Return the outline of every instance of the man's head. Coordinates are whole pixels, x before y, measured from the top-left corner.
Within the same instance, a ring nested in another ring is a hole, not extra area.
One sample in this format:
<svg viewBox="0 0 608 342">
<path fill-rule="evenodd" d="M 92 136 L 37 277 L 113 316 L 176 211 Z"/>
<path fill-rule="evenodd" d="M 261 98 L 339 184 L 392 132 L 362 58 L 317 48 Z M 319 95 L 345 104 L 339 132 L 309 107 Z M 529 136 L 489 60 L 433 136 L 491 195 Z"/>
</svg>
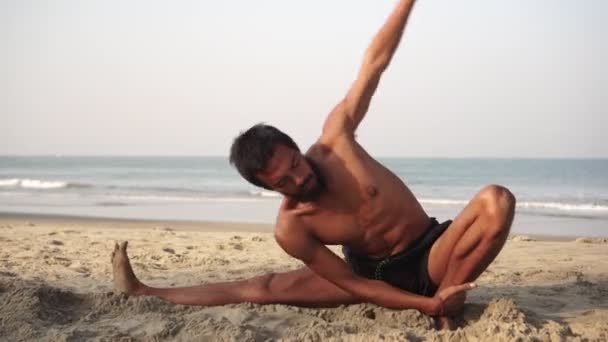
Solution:
<svg viewBox="0 0 608 342">
<path fill-rule="evenodd" d="M 263 124 L 259 124 L 252 127 L 235 138 L 231 148 L 230 161 L 244 178 L 252 184 L 271 190 L 277 191 L 285 195 L 304 202 L 312 200 L 323 190 L 323 183 L 317 168 L 312 161 L 301 153 L 297 145 L 290 137 L 273 126 Z"/>
</svg>

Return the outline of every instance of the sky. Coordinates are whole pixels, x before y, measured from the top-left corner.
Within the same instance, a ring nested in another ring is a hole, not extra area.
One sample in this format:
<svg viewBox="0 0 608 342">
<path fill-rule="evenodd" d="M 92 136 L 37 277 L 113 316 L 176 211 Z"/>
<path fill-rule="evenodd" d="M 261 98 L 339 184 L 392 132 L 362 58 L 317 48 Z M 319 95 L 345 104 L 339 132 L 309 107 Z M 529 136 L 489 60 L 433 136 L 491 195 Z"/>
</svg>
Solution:
<svg viewBox="0 0 608 342">
<path fill-rule="evenodd" d="M 271 124 L 290 134 L 304 149 L 318 138 L 325 116 L 342 99 L 356 75 L 366 47 L 396 4 L 396 0 L 222 1 L 0 0 L 0 155 L 227 155 L 234 136 L 259 121 Z M 374 156 L 419 157 L 487 157 L 608 158 L 608 42 L 608 2 L 603 0 L 568 1 L 564 0 L 508 1 L 466 0 L 419 0 L 413 10 L 401 45 L 384 75 L 368 113 L 357 132 L 357 140 Z"/>
</svg>

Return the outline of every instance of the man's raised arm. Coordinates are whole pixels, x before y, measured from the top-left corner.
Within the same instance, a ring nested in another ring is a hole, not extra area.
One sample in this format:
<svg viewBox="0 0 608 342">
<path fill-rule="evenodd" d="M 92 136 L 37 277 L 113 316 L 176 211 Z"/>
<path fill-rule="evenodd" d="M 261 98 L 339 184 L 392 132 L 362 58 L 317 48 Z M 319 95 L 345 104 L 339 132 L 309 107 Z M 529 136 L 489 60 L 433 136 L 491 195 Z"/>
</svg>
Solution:
<svg viewBox="0 0 608 342">
<path fill-rule="evenodd" d="M 323 137 L 331 138 L 344 133 L 353 134 L 366 113 L 373 95 L 378 85 L 380 77 L 389 64 L 399 44 L 410 12 L 415 0 L 400 0 L 365 52 L 363 62 L 356 80 L 352 85 L 346 96 L 334 109 L 327 118 L 323 128 Z"/>
</svg>

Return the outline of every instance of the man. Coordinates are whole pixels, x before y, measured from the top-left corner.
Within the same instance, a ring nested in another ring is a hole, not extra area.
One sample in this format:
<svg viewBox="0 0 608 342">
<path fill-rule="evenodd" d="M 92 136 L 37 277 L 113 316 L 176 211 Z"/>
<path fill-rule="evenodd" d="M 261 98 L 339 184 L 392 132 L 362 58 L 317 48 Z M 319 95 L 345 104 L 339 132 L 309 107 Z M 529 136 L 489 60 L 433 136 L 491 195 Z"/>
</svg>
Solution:
<svg viewBox="0 0 608 342">
<path fill-rule="evenodd" d="M 480 190 L 455 219 L 441 224 L 429 217 L 407 186 L 397 177 L 367 154 L 355 139 L 355 130 L 366 113 L 381 76 L 397 49 L 414 0 L 401 0 L 367 49 L 359 74 L 345 97 L 328 115 L 318 140 L 303 155 L 291 138 L 275 128 L 267 125 L 256 125 L 236 138 L 232 146 L 230 159 L 242 176 L 253 184 L 282 193 L 284 197 L 276 220 L 275 235 L 278 244 L 289 254 L 303 261 L 306 266 L 291 272 L 264 275 L 247 280 L 180 288 L 151 288 L 139 282 L 133 273 L 126 252 L 126 242 L 116 247 L 112 256 L 116 289 L 128 294 L 156 296 L 174 303 L 197 305 L 220 305 L 239 302 L 278 303 L 305 306 L 336 306 L 349 303 L 368 302 L 392 309 L 416 309 L 436 317 L 438 328 L 453 328 L 450 316 L 462 312 L 466 291 L 476 286 L 472 282 L 484 271 L 500 251 L 506 240 L 514 214 L 515 198 L 505 187 L 492 185 Z M 325 245 L 344 245 L 345 261 L 333 253 Z"/>
</svg>

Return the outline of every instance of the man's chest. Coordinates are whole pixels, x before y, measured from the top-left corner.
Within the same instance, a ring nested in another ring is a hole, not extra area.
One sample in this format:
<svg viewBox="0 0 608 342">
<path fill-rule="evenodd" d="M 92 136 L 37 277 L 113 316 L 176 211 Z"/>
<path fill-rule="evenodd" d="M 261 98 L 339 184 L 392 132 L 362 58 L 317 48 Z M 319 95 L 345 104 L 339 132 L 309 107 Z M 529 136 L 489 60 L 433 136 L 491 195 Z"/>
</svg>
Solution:
<svg viewBox="0 0 608 342">
<path fill-rule="evenodd" d="M 313 155 L 325 184 L 325 190 L 323 194 L 313 205 L 313 209 L 300 216 L 307 226 L 313 229 L 317 238 L 325 244 L 360 245 L 370 246 L 381 242 L 388 231 L 393 230 L 402 223 L 406 202 L 404 198 L 407 193 L 406 187 L 397 177 L 355 145 L 344 146 L 335 152 Z"/>
</svg>

